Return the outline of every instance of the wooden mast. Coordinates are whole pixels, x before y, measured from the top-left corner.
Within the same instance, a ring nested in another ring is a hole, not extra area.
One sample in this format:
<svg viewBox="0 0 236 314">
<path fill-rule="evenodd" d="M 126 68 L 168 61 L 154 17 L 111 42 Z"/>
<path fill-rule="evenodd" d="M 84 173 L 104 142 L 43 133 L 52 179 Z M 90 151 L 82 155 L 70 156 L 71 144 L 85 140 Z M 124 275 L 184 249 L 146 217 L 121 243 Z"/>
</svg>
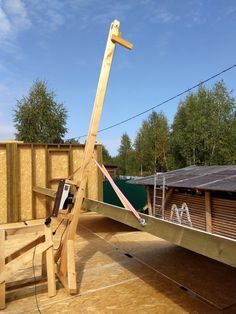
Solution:
<svg viewBox="0 0 236 314">
<path fill-rule="evenodd" d="M 111 24 L 106 46 L 102 65 L 95 98 L 92 116 L 91 117 L 89 129 L 82 163 L 77 184 L 79 187 L 72 213 L 73 217 L 70 224 L 67 229 L 62 245 L 61 258 L 57 272 L 60 279 L 70 293 L 76 293 L 75 272 L 68 272 L 68 262 L 73 259 L 74 252 L 71 244 L 69 251 L 67 241 L 74 240 L 79 220 L 80 212 L 85 195 L 85 193 L 88 177 L 88 165 L 93 155 L 95 143 L 101 116 L 103 104 L 111 66 L 116 44 L 117 43 L 128 49 L 132 49 L 132 44 L 121 38 L 121 34 L 119 31 L 120 21 L 114 20 Z M 73 282 L 72 286 L 69 285 Z"/>
</svg>

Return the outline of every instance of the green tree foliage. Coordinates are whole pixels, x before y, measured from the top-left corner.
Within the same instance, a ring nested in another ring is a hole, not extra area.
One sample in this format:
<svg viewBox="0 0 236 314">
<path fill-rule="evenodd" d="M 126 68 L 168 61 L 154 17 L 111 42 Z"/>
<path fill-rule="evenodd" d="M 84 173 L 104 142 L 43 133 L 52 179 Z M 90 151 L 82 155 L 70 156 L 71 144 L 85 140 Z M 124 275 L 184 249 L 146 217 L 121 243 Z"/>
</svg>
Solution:
<svg viewBox="0 0 236 314">
<path fill-rule="evenodd" d="M 134 149 L 133 151 L 131 140 L 127 134 L 128 133 L 124 133 L 121 138 L 121 142 L 120 146 L 118 150 L 118 154 L 117 159 L 116 157 L 119 173 L 121 175 L 126 175 L 130 176 L 131 175 L 135 175 L 137 172 L 137 166 Z"/>
<path fill-rule="evenodd" d="M 58 104 L 55 100 L 55 93 L 52 91 L 48 91 L 46 82 L 37 80 L 33 85 L 29 92 L 29 95 L 17 101 L 17 104 L 14 110 L 14 119 L 16 130 L 16 139 L 32 143 L 59 143 L 63 142 L 63 138 L 67 130 L 65 126 L 66 124 L 67 112 L 63 104 Z"/>
<path fill-rule="evenodd" d="M 152 174 L 158 171 L 165 171 L 169 169 L 168 165 L 169 161 L 169 129 L 167 120 L 163 113 L 152 112 L 149 116 L 147 120 L 143 121 L 142 125 L 140 129 L 137 134 L 135 141 L 135 147 L 136 157 L 138 162 L 141 175 L 145 175 Z"/>
<path fill-rule="evenodd" d="M 63 142 L 66 144 L 80 144 L 79 140 L 76 138 L 71 138 L 66 140 Z"/>
<path fill-rule="evenodd" d="M 115 161 L 113 157 L 110 154 L 106 147 L 103 144 L 102 148 L 102 152 L 103 164 L 108 165 L 115 165 Z"/>
<path fill-rule="evenodd" d="M 201 165 L 230 164 L 235 162 L 236 142 L 236 138 L 235 100 L 231 96 L 224 83 L 221 81 L 216 83 L 211 90 L 202 85 L 195 94 L 190 94 L 180 104 L 172 125 L 171 143 L 173 154 L 177 167 L 184 167 L 192 164 Z"/>
</svg>

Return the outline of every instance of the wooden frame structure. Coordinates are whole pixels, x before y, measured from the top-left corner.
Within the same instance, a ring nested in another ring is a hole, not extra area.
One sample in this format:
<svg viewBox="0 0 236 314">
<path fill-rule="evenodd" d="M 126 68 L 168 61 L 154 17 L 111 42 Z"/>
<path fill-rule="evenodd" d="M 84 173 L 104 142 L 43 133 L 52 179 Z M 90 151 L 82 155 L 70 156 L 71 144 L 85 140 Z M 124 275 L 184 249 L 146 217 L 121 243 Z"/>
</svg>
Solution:
<svg viewBox="0 0 236 314">
<path fill-rule="evenodd" d="M 74 171 L 81 165 L 85 144 L 46 144 L 24 143 L 16 141 L 6 142 L 0 141 L 0 224 L 11 223 L 34 219 L 42 219 L 50 215 L 52 206 L 52 200 L 45 195 L 42 195 L 39 187 L 43 187 L 56 190 L 59 180 L 67 178 L 72 174 L 75 181 L 78 174 Z M 103 199 L 103 179 L 99 172 L 94 166 L 92 161 L 89 166 L 89 175 L 86 196 L 90 198 L 101 200 Z M 94 153 L 96 159 L 101 163 L 102 155 L 102 143 L 96 142 Z"/>
<path fill-rule="evenodd" d="M 80 168 L 77 182 L 73 182 L 77 190 L 74 205 L 71 213 L 63 214 L 63 218 L 68 223 L 62 240 L 59 247 L 53 257 L 53 247 L 52 234 L 50 225 L 44 225 L 16 228 L 10 229 L 14 234 L 19 233 L 40 230 L 44 230 L 45 234 L 15 252 L 6 258 L 4 255 L 4 249 L 1 249 L 0 260 L 0 309 L 5 308 L 5 282 L 9 273 L 5 270 L 5 264 L 18 257 L 30 249 L 35 248 L 45 255 L 47 272 L 48 282 L 48 296 L 56 295 L 55 272 L 63 285 L 70 294 L 75 294 L 77 290 L 74 251 L 74 241 L 79 220 L 80 212 L 85 196 L 86 187 L 88 179 L 88 165 L 93 156 L 99 124 L 111 66 L 116 44 L 118 44 L 128 49 L 132 49 L 132 44 L 121 38 L 121 33 L 119 32 L 120 22 L 115 19 L 111 24 L 104 55 L 95 101 L 86 143 L 84 153 L 82 164 Z M 1 248 L 4 248 L 5 236 L 10 231 L 6 229 L 0 229 L 0 242 Z M 46 193 L 50 196 L 55 196 L 47 189 Z M 44 191 L 37 189 L 36 192 L 44 193 Z M 53 268 L 56 263 L 56 270 Z"/>
<path fill-rule="evenodd" d="M 53 254 L 53 250 L 52 231 L 50 225 L 40 224 L 36 225 L 29 225 L 14 227 L 13 226 L 2 228 L 0 230 L 0 248 L 1 246 L 0 255 L 0 310 L 4 309 L 6 305 L 5 300 L 5 294 L 6 286 L 5 282 L 9 279 L 8 278 L 16 271 L 7 269 L 8 264 L 13 261 L 16 269 L 22 264 L 22 259 L 25 253 L 34 248 L 34 253 L 41 254 L 42 256 L 42 279 L 47 274 L 48 282 L 48 296 L 52 297 L 56 295 L 55 267 Z M 22 234 L 28 234 L 31 236 L 36 236 L 34 240 L 26 244 L 20 248 L 16 250 L 7 256 L 5 256 L 5 242 L 13 237 Z M 17 287 L 17 281 L 13 284 Z"/>
</svg>

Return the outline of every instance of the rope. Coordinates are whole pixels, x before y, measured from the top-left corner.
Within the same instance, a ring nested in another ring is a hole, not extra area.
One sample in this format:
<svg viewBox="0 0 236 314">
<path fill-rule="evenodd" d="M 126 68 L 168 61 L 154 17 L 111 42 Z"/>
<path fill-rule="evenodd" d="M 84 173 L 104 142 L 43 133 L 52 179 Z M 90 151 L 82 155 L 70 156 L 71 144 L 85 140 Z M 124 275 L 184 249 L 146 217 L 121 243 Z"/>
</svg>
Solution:
<svg viewBox="0 0 236 314">
<path fill-rule="evenodd" d="M 98 163 L 94 157 L 93 158 L 93 159 L 95 163 L 100 170 L 110 183 L 120 200 L 126 209 L 130 210 L 142 226 L 145 226 L 146 224 L 145 218 L 144 220 L 135 209 L 122 192 L 115 183 L 108 172 L 104 166 L 104 165 L 102 166 Z"/>
</svg>

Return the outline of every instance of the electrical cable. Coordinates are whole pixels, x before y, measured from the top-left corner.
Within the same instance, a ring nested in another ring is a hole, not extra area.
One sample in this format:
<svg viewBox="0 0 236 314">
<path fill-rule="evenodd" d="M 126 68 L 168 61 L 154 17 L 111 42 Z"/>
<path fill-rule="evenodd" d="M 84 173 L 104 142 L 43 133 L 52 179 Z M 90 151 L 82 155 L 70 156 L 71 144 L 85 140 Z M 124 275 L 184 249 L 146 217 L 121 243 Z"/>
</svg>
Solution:
<svg viewBox="0 0 236 314">
<path fill-rule="evenodd" d="M 191 91 L 196 88 L 213 79 L 223 74 L 224 73 L 229 71 L 235 67 L 236 67 L 236 64 L 233 64 L 233 65 L 219 72 L 204 80 L 197 84 L 196 84 L 189 88 L 169 98 L 154 106 L 143 111 L 128 118 L 109 126 L 99 130 L 98 133 L 100 133 L 108 130 L 118 126 L 136 118 L 149 112 L 155 109 L 156 108 L 161 106 Z M 83 138 L 87 136 L 87 134 L 85 134 L 80 136 L 68 139 L 68 141 L 75 139 L 78 139 Z"/>
<path fill-rule="evenodd" d="M 69 221 L 68 219 L 65 225 L 65 227 L 61 235 L 59 244 L 57 248 L 53 248 L 53 250 L 57 251 L 60 247 L 61 245 L 63 236 L 66 230 L 69 223 Z"/>
<path fill-rule="evenodd" d="M 52 233 L 52 235 L 55 235 L 58 229 L 64 220 L 63 218 Z"/>
</svg>

